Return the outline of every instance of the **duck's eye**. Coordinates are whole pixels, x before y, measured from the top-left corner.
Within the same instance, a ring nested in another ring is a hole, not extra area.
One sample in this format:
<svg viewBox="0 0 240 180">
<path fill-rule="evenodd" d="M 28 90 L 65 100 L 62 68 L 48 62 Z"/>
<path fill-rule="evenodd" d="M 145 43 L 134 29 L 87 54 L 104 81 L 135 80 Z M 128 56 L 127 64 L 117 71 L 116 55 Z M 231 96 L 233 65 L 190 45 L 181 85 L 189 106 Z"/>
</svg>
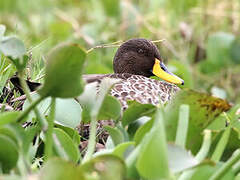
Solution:
<svg viewBox="0 0 240 180">
<path fill-rule="evenodd" d="M 143 54 L 144 53 L 143 49 L 138 49 L 138 53 Z"/>
</svg>

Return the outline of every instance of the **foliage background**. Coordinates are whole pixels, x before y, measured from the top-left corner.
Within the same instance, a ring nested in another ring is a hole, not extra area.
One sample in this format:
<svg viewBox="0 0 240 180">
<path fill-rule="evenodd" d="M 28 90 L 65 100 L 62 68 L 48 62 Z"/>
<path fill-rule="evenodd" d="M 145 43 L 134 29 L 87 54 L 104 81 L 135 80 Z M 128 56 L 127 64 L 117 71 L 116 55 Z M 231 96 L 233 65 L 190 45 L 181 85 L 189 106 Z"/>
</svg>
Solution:
<svg viewBox="0 0 240 180">
<path fill-rule="evenodd" d="M 88 0 L 37 0 L 33 1 L 29 0 L 1 0 L 0 5 L 0 23 L 6 25 L 7 29 L 7 35 L 14 34 L 20 37 L 24 42 L 29 52 L 32 52 L 32 58 L 28 68 L 28 75 L 32 80 L 41 81 L 44 73 L 44 60 L 49 49 L 58 43 L 64 41 L 74 41 L 81 44 L 87 49 L 102 44 L 112 43 L 125 40 L 136 37 L 140 37 L 153 40 L 166 39 L 161 43 L 157 43 L 163 57 L 169 68 L 183 78 L 187 87 L 211 93 L 234 102 L 239 101 L 240 83 L 240 55 L 239 51 L 240 45 L 240 4 L 239 0 L 208 0 L 204 1 L 196 0 L 121 0 Z M 112 73 L 112 60 L 117 47 L 96 49 L 87 55 L 87 64 L 84 69 L 85 73 Z M 14 72 L 14 66 L 8 66 L 8 62 L 4 62 L 4 68 L 0 70 L 1 75 L 7 73 L 10 77 Z"/>
</svg>

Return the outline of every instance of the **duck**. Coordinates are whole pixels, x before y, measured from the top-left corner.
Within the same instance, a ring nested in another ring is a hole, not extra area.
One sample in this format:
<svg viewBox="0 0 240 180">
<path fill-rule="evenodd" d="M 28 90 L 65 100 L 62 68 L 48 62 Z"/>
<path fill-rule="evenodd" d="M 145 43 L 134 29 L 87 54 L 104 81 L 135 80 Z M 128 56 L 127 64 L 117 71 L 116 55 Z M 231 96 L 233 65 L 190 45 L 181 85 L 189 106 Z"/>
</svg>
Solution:
<svg viewBox="0 0 240 180">
<path fill-rule="evenodd" d="M 172 97 L 181 89 L 176 85 L 184 85 L 184 80 L 169 71 L 165 65 L 164 66 L 163 60 L 157 47 L 154 43 L 149 40 L 141 38 L 135 38 L 127 41 L 122 44 L 118 49 L 113 59 L 113 66 L 114 74 L 91 74 L 83 75 L 83 79 L 84 79 L 86 83 L 91 83 L 96 82 L 100 83 L 102 79 L 107 78 L 111 78 L 119 80 L 110 90 L 110 95 L 113 96 L 119 100 L 122 106 L 122 110 L 126 110 L 128 107 L 128 101 L 136 101 L 142 104 L 152 104 L 156 106 L 160 104 L 164 104 L 172 99 Z M 156 80 L 149 77 L 156 76 L 163 80 Z"/>
<path fill-rule="evenodd" d="M 149 40 L 142 38 L 135 38 L 127 41 L 122 44 L 118 49 L 113 59 L 113 69 L 114 73 L 110 74 L 90 74 L 82 75 L 83 79 L 87 84 L 97 82 L 99 85 L 104 78 L 109 78 L 116 79 L 117 83 L 110 89 L 110 94 L 119 100 L 122 106 L 122 110 L 126 110 L 128 107 L 128 101 L 136 101 L 142 104 L 152 104 L 156 106 L 160 104 L 164 105 L 165 103 L 170 101 L 172 98 L 180 89 L 177 85 L 184 85 L 184 80 L 170 72 L 164 64 L 163 60 L 157 47 L 154 43 Z M 35 91 L 42 84 L 33 82 L 26 80 L 27 83 L 31 91 Z M 14 85 L 21 93 L 21 88 L 18 77 L 14 75 L 10 80 Z M 25 96 L 23 97 L 20 96 L 20 98 L 14 99 L 13 102 L 20 100 L 25 100 Z M 156 80 L 149 77 L 156 76 L 163 80 Z"/>
</svg>

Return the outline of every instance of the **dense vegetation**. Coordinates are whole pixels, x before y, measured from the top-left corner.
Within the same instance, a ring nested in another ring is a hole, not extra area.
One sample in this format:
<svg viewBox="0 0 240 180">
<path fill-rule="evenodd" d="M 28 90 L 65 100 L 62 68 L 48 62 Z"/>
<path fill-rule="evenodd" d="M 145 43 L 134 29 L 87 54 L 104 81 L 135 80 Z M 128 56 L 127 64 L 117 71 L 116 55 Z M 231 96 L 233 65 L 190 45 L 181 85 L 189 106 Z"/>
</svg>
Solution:
<svg viewBox="0 0 240 180">
<path fill-rule="evenodd" d="M 219 179 L 240 179 L 240 78 L 240 39 L 239 35 L 240 23 L 240 2 L 236 0 L 210 0 L 206 1 L 194 0 L 165 0 L 133 1 L 105 0 L 98 1 L 54 0 L 37 0 L 33 1 L 4 0 L 0 2 L 0 79 L 1 104 L 0 125 L 0 179 L 24 179 L 28 178 L 45 179 Z M 108 91 L 115 82 L 106 78 L 100 85 L 98 96 L 93 85 L 84 85 L 81 75 L 92 73 L 112 73 L 112 60 L 117 47 L 124 41 L 134 37 L 141 37 L 153 40 L 160 50 L 161 54 L 171 70 L 186 81 L 184 87 L 171 103 L 156 107 L 152 105 L 129 102 L 129 108 L 122 113 L 119 101 L 108 95 Z M 23 105 L 18 101 L 12 101 L 21 95 L 9 80 L 17 71 L 22 88 L 27 98 Z M 43 83 L 38 93 L 30 94 L 25 79 Z M 108 124 L 102 128 L 103 121 L 112 119 L 114 126 Z M 90 125 L 89 137 L 83 134 L 83 128 L 89 130 Z M 56 75 L 61 81 L 55 79 Z"/>
</svg>

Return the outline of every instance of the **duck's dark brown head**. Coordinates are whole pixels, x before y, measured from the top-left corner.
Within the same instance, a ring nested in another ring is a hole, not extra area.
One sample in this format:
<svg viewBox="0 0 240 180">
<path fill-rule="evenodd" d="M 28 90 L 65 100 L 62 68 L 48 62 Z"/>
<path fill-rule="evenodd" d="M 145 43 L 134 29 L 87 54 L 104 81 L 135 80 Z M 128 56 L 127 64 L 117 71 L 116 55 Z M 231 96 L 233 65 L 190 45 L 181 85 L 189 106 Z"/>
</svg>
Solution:
<svg viewBox="0 0 240 180">
<path fill-rule="evenodd" d="M 136 38 L 138 39 L 133 39 L 129 40 L 121 45 L 117 51 L 114 58 L 113 64 L 114 72 L 117 73 L 128 73 L 136 75 L 141 75 L 147 77 L 153 76 L 155 75 L 161 78 L 166 81 L 177 84 L 184 84 L 184 81 L 167 70 L 166 66 L 163 63 L 158 49 L 155 44 L 148 40 L 144 39 Z"/>
</svg>

